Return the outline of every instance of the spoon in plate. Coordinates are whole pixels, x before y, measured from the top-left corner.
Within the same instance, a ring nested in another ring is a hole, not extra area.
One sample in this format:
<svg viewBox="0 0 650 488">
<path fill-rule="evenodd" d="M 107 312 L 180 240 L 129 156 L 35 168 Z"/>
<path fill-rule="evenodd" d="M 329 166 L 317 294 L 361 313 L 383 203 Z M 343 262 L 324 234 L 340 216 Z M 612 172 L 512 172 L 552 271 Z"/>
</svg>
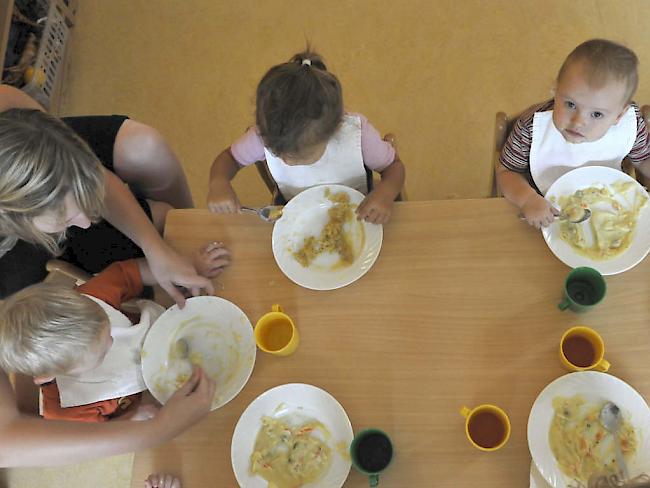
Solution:
<svg viewBox="0 0 650 488">
<path fill-rule="evenodd" d="M 242 205 L 241 210 L 254 213 L 258 215 L 261 219 L 267 222 L 272 223 L 276 221 L 282 217 L 283 207 L 285 206 L 279 205 L 272 205 L 259 208 L 254 208 L 243 206 Z"/>
<path fill-rule="evenodd" d="M 600 420 L 603 426 L 612 434 L 614 443 L 616 463 L 620 471 L 624 482 L 629 478 L 629 473 L 624 459 L 621 450 L 618 432 L 622 423 L 622 419 L 620 410 L 618 406 L 612 402 L 607 402 L 602 408 L 600 414 Z"/>
<path fill-rule="evenodd" d="M 592 213 L 589 208 L 584 208 L 580 207 L 581 212 L 569 212 L 563 211 L 558 215 L 553 218 L 557 219 L 566 220 L 571 223 L 575 224 L 587 221 L 591 217 Z M 519 214 L 519 218 L 522 220 L 526 220 L 526 218 L 523 214 Z"/>
</svg>

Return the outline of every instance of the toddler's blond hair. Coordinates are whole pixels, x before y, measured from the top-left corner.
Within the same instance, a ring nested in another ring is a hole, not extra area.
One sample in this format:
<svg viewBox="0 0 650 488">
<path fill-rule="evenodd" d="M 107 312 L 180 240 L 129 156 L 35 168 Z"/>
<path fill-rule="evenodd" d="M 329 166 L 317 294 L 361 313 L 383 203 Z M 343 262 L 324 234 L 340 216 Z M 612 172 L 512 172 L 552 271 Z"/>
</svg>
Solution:
<svg viewBox="0 0 650 488">
<path fill-rule="evenodd" d="M 6 253 L 20 239 L 43 246 L 55 255 L 60 253 L 60 244 L 66 234 L 50 235 L 40 231 L 33 225 L 33 218 L 48 211 L 59 212 L 63 217 L 65 196 L 70 192 L 79 207 L 91 220 L 98 220 L 103 210 L 104 193 L 104 178 L 101 164 L 85 142 L 61 121 L 38 110 L 12 109 L 0 114 L 0 256 Z"/>
<path fill-rule="evenodd" d="M 0 367 L 8 372 L 16 372 L 31 376 L 48 376 L 63 374 L 72 369 L 86 351 L 97 343 L 104 328 L 109 326 L 108 316 L 96 302 L 72 289 L 49 283 L 40 283 L 26 288 L 10 296 L 0 304 Z"/>
<path fill-rule="evenodd" d="M 629 103 L 637 89 L 638 83 L 638 58 L 632 50 L 620 44 L 604 39 L 593 39 L 582 43 L 570 53 L 560 68 L 557 79 L 559 82 L 567 67 L 571 64 L 580 61 L 584 62 L 589 84 L 600 87 L 613 79 L 619 81 L 625 81 L 627 85 L 624 103 Z"/>
</svg>

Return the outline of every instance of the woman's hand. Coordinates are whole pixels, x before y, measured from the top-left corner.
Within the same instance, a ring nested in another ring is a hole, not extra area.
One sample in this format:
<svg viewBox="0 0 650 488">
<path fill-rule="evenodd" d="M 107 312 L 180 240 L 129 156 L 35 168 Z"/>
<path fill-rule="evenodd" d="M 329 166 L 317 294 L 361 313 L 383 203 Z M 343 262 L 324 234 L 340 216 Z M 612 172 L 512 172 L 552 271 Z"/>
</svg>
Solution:
<svg viewBox="0 0 650 488">
<path fill-rule="evenodd" d="M 178 254 L 170 248 L 161 240 L 161 245 L 154 250 L 144 250 L 152 275 L 158 283 L 174 300 L 181 309 L 185 303 L 185 297 L 177 287 L 182 287 L 188 289 L 193 297 L 201 295 L 203 290 L 209 294 L 214 294 L 214 288 L 210 280 L 199 275 L 193 265 L 187 260 Z"/>
</svg>

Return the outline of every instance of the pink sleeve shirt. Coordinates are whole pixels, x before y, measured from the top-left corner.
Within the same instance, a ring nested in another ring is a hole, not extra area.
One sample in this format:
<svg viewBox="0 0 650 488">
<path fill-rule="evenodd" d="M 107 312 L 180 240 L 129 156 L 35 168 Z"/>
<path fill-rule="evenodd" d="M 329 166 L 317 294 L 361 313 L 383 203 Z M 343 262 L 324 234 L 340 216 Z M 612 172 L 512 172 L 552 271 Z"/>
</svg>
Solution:
<svg viewBox="0 0 650 488">
<path fill-rule="evenodd" d="M 365 116 L 355 113 L 349 115 L 359 116 L 361 120 L 361 145 L 363 161 L 365 166 L 372 170 L 380 172 L 389 166 L 395 159 L 395 150 L 391 145 L 382 139 L 379 133 L 372 125 Z M 247 166 L 253 164 L 257 161 L 265 159 L 264 146 L 263 142 L 257 131 L 256 127 L 251 127 L 236 141 L 231 145 L 230 150 L 233 157 L 241 166 Z"/>
</svg>

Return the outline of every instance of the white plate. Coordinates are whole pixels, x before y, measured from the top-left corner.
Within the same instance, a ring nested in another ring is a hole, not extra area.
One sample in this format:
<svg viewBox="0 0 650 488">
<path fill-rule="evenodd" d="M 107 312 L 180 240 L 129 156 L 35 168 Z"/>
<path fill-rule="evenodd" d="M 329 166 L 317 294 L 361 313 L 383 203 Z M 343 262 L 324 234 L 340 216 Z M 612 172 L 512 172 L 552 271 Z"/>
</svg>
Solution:
<svg viewBox="0 0 650 488">
<path fill-rule="evenodd" d="M 306 384 L 284 384 L 268 390 L 256 398 L 246 409 L 241 416 L 234 430 L 231 447 L 231 457 L 233 469 L 240 487 L 249 488 L 268 488 L 268 482 L 263 478 L 250 472 L 250 459 L 261 424 L 262 416 L 269 416 L 274 418 L 285 417 L 299 424 L 314 419 L 320 421 L 328 430 L 331 436 L 327 443 L 332 450 L 333 460 L 328 472 L 317 482 L 304 485 L 305 488 L 340 488 L 347 478 L 351 466 L 351 462 L 347 453 L 353 438 L 352 427 L 345 411 L 335 398 L 320 388 Z M 345 452 L 341 452 L 341 445 L 345 448 Z"/>
<path fill-rule="evenodd" d="M 623 381 L 606 373 L 588 371 L 567 374 L 550 383 L 540 394 L 533 405 L 528 422 L 528 443 L 532 458 L 542 476 L 552 488 L 567 488 L 573 481 L 560 470 L 549 444 L 549 431 L 554 415 L 552 400 L 557 397 L 570 397 L 581 395 L 589 402 L 613 401 L 620 407 L 624 417 L 635 429 L 639 439 L 639 444 L 635 458 L 628 463 L 629 472 L 632 477 L 640 474 L 650 472 L 650 409 L 642 397 L 633 388 Z"/>
<path fill-rule="evenodd" d="M 633 267 L 643 260 L 650 250 L 650 204 L 646 204 L 640 211 L 630 246 L 621 254 L 609 260 L 593 260 L 580 254 L 560 237 L 560 225 L 557 219 L 549 226 L 542 229 L 543 236 L 551 251 L 563 262 L 572 268 L 584 266 L 595 268 L 603 275 L 611 275 L 623 272 Z M 629 181 L 635 183 L 635 188 L 646 195 L 646 190 L 632 178 L 623 172 L 608 167 L 596 166 L 578 168 L 567 173 L 555 181 L 546 194 L 545 198 L 550 201 L 552 196 L 557 200 L 562 196 L 572 195 L 577 190 L 595 186 L 605 186 L 620 181 Z M 588 221 L 577 225 L 589 226 Z"/>
<path fill-rule="evenodd" d="M 536 466 L 534 462 L 531 461 L 530 474 L 530 488 L 552 488 L 546 481 L 540 473 Z"/>
<path fill-rule="evenodd" d="M 181 338 L 187 341 L 191 359 L 201 358 L 199 363 L 204 370 L 216 383 L 216 390 L 212 406 L 212 411 L 226 404 L 238 394 L 247 382 L 252 372 L 256 355 L 256 348 L 251 324 L 247 317 L 236 305 L 222 298 L 211 296 L 189 298 L 181 311 L 176 304 L 165 311 L 152 326 L 145 339 L 142 352 L 142 367 L 144 380 L 148 388 L 157 400 L 164 404 L 175 391 L 177 379 L 191 374 L 191 365 L 189 359 L 176 358 L 172 351 L 177 340 Z"/>
<path fill-rule="evenodd" d="M 335 204 L 325 197 L 325 189 L 329 188 L 331 193 L 346 192 L 350 197 L 351 203 L 358 204 L 365 198 L 363 194 L 353 189 L 340 185 L 322 185 L 305 190 L 292 199 L 284 208 L 282 217 L 277 221 L 273 229 L 272 244 L 273 253 L 277 264 L 285 275 L 298 285 L 315 290 L 330 290 L 345 286 L 357 280 L 371 268 L 379 254 L 383 237 L 383 226 L 360 222 L 365 232 L 364 240 L 357 234 L 353 241 L 363 244 L 356 260 L 350 266 L 331 269 L 338 260 L 338 255 L 324 254 L 320 256 L 306 269 L 292 257 L 292 251 L 299 250 L 307 236 L 318 236 L 328 220 L 328 209 Z"/>
</svg>

